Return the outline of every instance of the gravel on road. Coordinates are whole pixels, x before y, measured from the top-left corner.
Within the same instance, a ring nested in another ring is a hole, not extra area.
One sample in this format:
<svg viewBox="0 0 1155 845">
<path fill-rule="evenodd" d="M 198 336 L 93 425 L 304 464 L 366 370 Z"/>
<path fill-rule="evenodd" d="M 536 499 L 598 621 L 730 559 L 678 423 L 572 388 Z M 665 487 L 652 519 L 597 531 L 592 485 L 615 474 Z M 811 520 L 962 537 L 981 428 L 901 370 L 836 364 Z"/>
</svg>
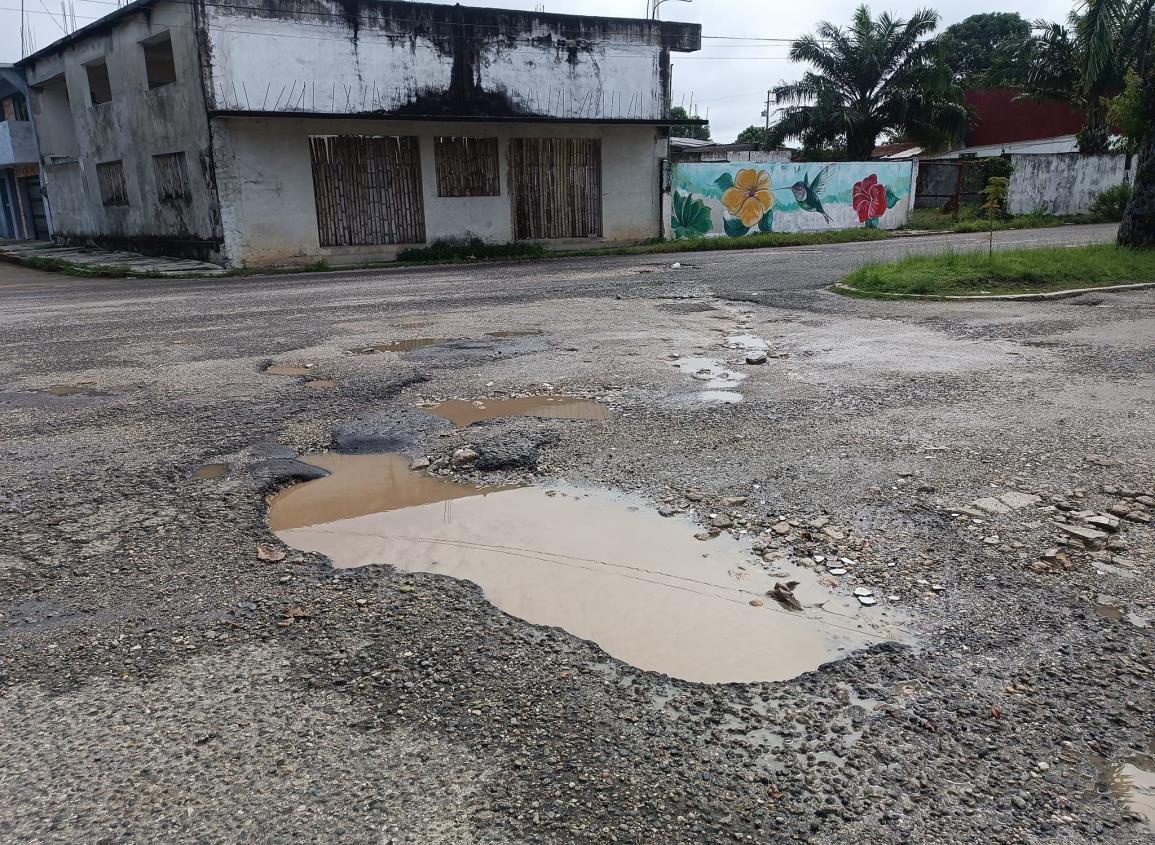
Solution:
<svg viewBox="0 0 1155 845">
<path fill-rule="evenodd" d="M 826 288 L 860 263 L 914 251 L 982 248 L 983 236 L 938 236 L 836 246 L 203 280 L 70 279 L 0 264 L 0 841 L 18 843 L 128 842 L 633 843 L 1150 843 L 1150 780 L 1155 732 L 1155 291 L 1096 293 L 1056 302 L 880 302 L 842 298 Z M 770 568 L 783 561 L 809 568 L 835 591 L 901 613 L 910 637 L 869 647 L 783 682 L 696 684 L 630 666 L 559 628 L 531 624 L 497 610 L 471 582 L 377 565 L 343 570 L 277 540 L 266 523 L 270 495 L 322 473 L 299 458 L 329 450 L 401 452 L 439 476 L 466 482 L 595 485 L 640 495 L 659 513 L 695 522 L 706 554 L 715 534 L 739 535 Z M 420 409 L 438 401 L 549 395 L 579 396 L 610 408 L 610 419 L 507 418 L 458 427 Z M 998 233 L 1000 245 L 1092 243 L 1112 237 L 1110 226 Z M 411 351 L 364 352 L 408 337 L 439 340 Z M 717 365 L 700 379 L 677 362 L 697 356 Z M 301 367 L 307 376 L 266 374 L 268 366 Z"/>
</svg>

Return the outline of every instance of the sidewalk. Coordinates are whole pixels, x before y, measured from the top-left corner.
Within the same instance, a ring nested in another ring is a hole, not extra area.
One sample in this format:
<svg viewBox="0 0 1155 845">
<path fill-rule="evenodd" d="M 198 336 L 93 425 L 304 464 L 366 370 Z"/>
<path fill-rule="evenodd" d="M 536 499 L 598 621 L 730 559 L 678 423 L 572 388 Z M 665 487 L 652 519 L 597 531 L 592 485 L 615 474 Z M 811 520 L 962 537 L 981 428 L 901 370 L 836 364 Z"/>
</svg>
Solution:
<svg viewBox="0 0 1155 845">
<path fill-rule="evenodd" d="M 45 241 L 0 241 L 0 257 L 20 261 L 35 259 L 64 262 L 79 268 L 108 272 L 125 271 L 126 275 L 138 274 L 152 276 L 222 276 L 225 271 L 223 267 L 211 263 L 179 258 L 148 256 L 137 253 L 93 248 L 64 246 Z"/>
</svg>

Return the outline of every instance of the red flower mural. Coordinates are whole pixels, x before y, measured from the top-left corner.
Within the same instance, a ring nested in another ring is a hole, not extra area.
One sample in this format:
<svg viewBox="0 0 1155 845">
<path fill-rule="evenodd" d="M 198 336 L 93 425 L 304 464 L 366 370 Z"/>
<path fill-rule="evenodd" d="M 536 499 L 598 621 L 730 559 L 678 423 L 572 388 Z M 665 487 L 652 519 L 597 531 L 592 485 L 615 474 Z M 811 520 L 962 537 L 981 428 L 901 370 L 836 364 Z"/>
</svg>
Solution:
<svg viewBox="0 0 1155 845">
<path fill-rule="evenodd" d="M 858 215 L 860 222 L 865 223 L 871 219 L 877 219 L 884 215 L 887 209 L 887 198 L 885 186 L 879 184 L 875 174 L 871 174 L 853 186 L 852 193 L 852 206 Z"/>
</svg>

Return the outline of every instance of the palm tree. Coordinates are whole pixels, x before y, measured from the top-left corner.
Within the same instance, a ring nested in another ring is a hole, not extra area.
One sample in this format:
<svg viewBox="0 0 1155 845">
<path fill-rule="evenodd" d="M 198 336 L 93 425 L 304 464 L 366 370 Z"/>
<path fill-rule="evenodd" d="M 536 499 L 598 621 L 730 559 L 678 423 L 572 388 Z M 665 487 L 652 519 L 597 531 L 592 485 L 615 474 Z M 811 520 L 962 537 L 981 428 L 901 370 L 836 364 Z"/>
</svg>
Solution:
<svg viewBox="0 0 1155 845">
<path fill-rule="evenodd" d="M 770 131 L 772 144 L 791 138 L 801 139 L 808 147 L 845 141 L 848 159 L 868 160 L 880 135 L 889 131 L 931 146 L 945 142 L 965 127 L 967 116 L 960 90 L 953 80 L 951 69 L 940 58 L 940 45 L 926 38 L 935 30 L 940 16 L 930 9 L 918 11 L 908 21 L 898 20 L 885 13 L 874 21 L 867 5 L 858 7 L 848 30 L 825 21 L 818 24 L 815 33 L 793 41 L 789 59 L 813 66 L 798 81 L 780 84 L 772 90 L 776 104 L 786 106 Z"/>
<path fill-rule="evenodd" d="M 1033 22 L 1033 34 L 1009 53 L 996 74 L 1001 83 L 1021 88 L 1030 99 L 1066 101 L 1084 114 L 1084 124 L 1077 136 L 1078 150 L 1085 155 L 1101 155 L 1109 152 L 1110 143 L 1107 116 L 1110 99 L 1120 93 L 1123 87 L 1125 59 L 1113 53 L 1093 73 L 1089 73 L 1089 54 L 1092 44 L 1092 28 L 1091 7 L 1089 3 L 1084 12 L 1071 11 L 1066 25 L 1040 20 Z M 1110 43 L 1117 43 L 1119 32 L 1107 33 Z"/>
<path fill-rule="evenodd" d="M 1130 200 L 1125 210 L 1117 238 L 1120 245 L 1135 248 L 1155 248 L 1155 62 L 1151 61 L 1151 31 L 1155 23 L 1155 0 L 1087 0 L 1084 16 L 1085 37 L 1087 45 L 1085 64 L 1081 69 L 1085 79 L 1093 79 L 1109 67 L 1118 66 L 1123 73 L 1134 69 L 1139 79 L 1140 108 L 1147 116 L 1144 130 L 1138 139 L 1138 150 Z"/>
</svg>

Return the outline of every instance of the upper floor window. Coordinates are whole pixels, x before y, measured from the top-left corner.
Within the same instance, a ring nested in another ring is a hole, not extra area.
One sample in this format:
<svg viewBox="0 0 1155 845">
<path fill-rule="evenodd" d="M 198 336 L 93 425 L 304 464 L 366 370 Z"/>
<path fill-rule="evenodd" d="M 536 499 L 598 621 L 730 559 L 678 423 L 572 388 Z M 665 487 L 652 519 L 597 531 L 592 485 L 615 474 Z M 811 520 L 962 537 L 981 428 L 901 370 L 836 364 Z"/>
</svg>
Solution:
<svg viewBox="0 0 1155 845">
<path fill-rule="evenodd" d="M 0 122 L 5 121 L 26 121 L 29 119 L 27 103 L 24 97 L 19 94 L 13 94 L 0 99 Z"/>
<path fill-rule="evenodd" d="M 177 79 L 171 36 L 168 31 L 140 43 L 144 56 L 147 84 L 150 90 L 174 83 Z"/>
<path fill-rule="evenodd" d="M 102 59 L 86 65 L 87 76 L 91 103 L 95 105 L 110 102 L 112 98 L 111 84 L 106 61 Z"/>
</svg>

